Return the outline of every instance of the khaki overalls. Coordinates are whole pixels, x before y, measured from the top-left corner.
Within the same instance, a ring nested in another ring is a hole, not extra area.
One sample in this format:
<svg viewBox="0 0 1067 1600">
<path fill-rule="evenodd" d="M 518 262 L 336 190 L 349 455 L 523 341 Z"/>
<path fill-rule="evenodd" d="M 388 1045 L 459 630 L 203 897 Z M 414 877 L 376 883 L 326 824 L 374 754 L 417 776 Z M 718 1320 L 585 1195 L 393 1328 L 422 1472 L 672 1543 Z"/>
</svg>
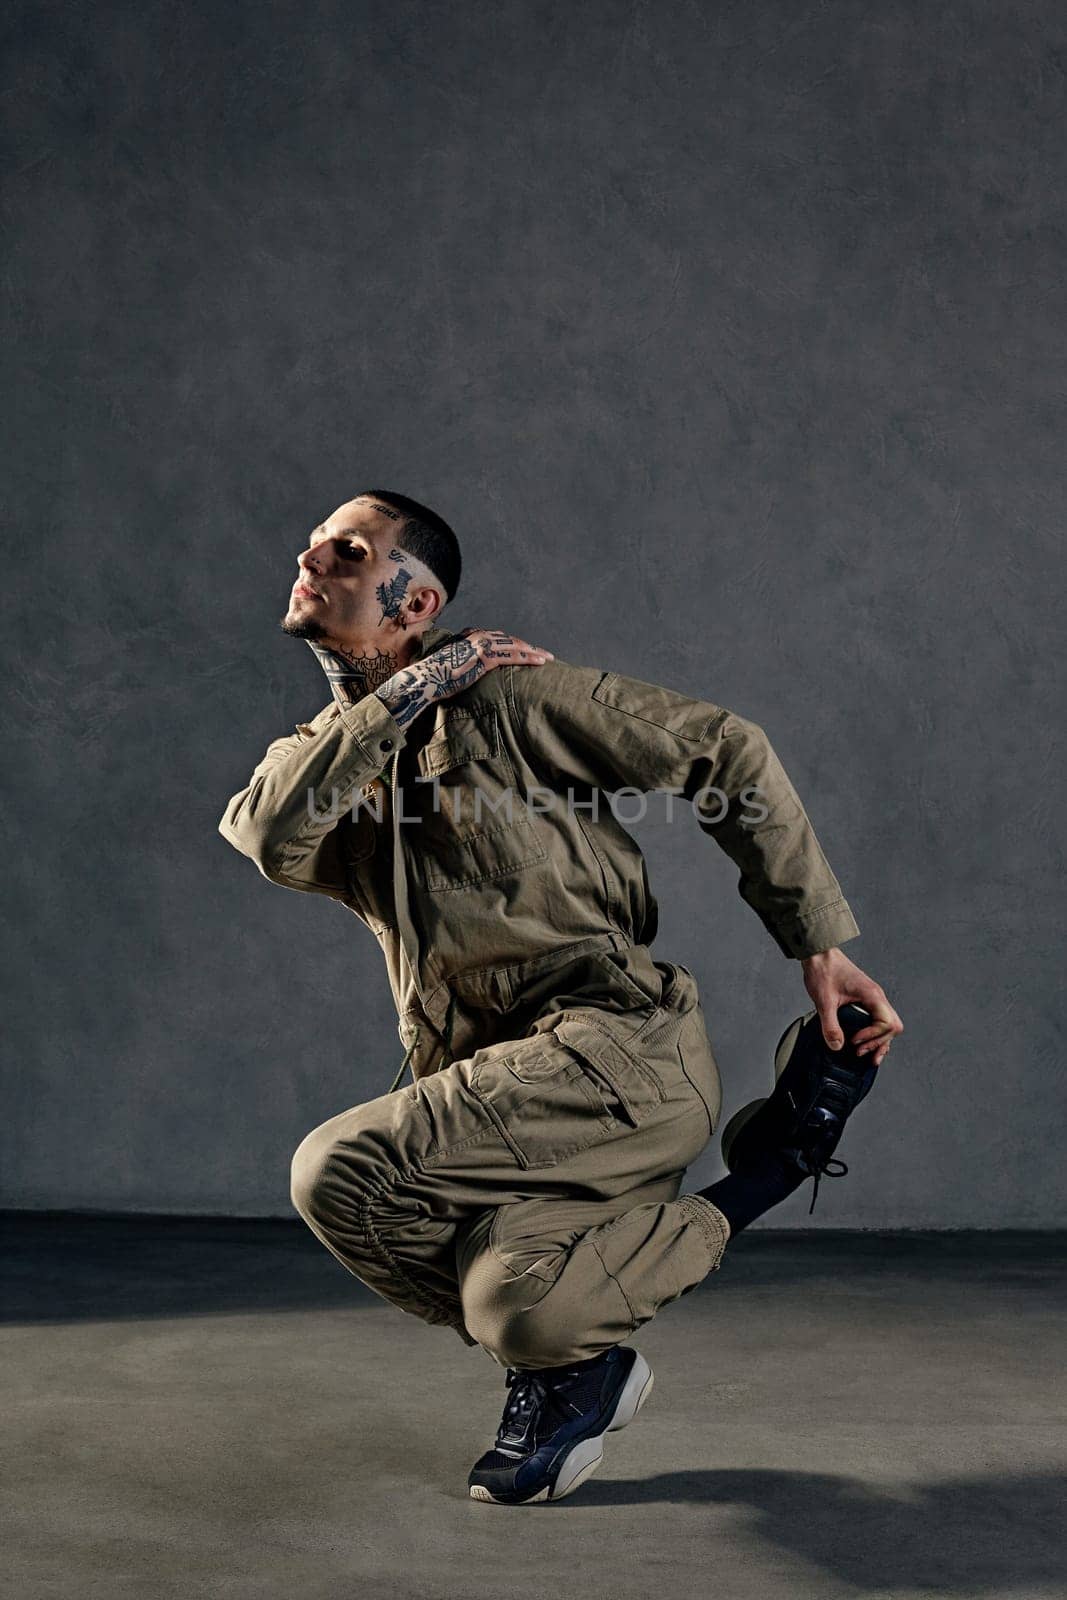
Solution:
<svg viewBox="0 0 1067 1600">
<path fill-rule="evenodd" d="M 248 785 L 228 803 L 219 831 L 275 884 L 336 899 L 371 929 L 383 949 L 413 1082 L 339 1113 L 306 1136 L 292 1160 L 291 1199 L 316 1235 L 350 1271 L 391 1303 L 482 1346 L 503 1366 L 546 1367 L 593 1355 L 620 1340 L 719 1266 L 729 1231 L 725 1216 L 701 1196 L 680 1194 L 684 1174 L 718 1125 L 722 1089 L 692 974 L 650 955 L 658 916 L 639 847 L 604 796 L 665 790 L 677 800 L 680 844 L 690 815 L 740 867 L 738 889 L 787 958 L 837 946 L 860 932 L 801 804 L 761 728 L 721 707 L 660 686 L 556 660 L 539 667 L 501 667 L 402 728 L 373 693 L 351 706 L 333 704 L 269 747 Z M 424 655 L 449 635 L 431 628 L 421 638 Z"/>
</svg>

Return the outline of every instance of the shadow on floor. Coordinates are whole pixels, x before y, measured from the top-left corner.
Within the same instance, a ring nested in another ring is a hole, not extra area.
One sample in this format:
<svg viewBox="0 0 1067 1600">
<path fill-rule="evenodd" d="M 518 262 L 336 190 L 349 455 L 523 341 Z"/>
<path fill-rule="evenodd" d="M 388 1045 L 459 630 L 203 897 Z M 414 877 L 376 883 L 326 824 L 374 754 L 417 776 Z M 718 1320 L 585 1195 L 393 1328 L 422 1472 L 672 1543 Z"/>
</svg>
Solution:
<svg viewBox="0 0 1067 1600">
<path fill-rule="evenodd" d="M 633 1481 L 590 1480 L 576 1498 L 545 1509 L 553 1512 L 665 1502 L 749 1507 L 754 1514 L 752 1535 L 824 1569 L 827 1575 L 865 1591 L 924 1590 L 940 1595 L 1020 1593 L 1026 1585 L 1054 1587 L 1067 1579 L 1067 1475 L 1055 1473 L 960 1477 L 883 1491 L 852 1478 L 774 1470 L 684 1471 Z"/>
<path fill-rule="evenodd" d="M 0 1212 L 4 1243 L 0 1259 L 0 1324 L 16 1324 L 138 1319 L 247 1312 L 335 1309 L 385 1305 L 325 1250 L 301 1219 L 250 1219 Z M 942 1283 L 989 1284 L 1063 1299 L 1066 1291 L 1062 1233 L 862 1233 L 839 1230 L 765 1230 L 744 1231 L 728 1248 L 721 1270 L 692 1293 L 720 1296 L 800 1283 L 814 1289 L 823 1278 L 838 1281 L 845 1270 L 852 1284 L 871 1279 L 930 1277 Z"/>
</svg>

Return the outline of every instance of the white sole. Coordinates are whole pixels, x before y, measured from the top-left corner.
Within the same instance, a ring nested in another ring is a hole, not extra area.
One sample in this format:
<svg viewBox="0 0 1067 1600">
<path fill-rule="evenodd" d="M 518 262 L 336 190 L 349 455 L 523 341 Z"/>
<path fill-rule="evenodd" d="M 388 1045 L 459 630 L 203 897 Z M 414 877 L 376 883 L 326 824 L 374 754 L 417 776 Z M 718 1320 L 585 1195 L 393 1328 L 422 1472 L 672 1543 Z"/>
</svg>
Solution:
<svg viewBox="0 0 1067 1600">
<path fill-rule="evenodd" d="M 577 1443 L 561 1463 L 554 1487 L 546 1487 L 528 1500 L 519 1503 L 525 1505 L 551 1500 L 558 1500 L 573 1492 L 594 1472 L 603 1459 L 603 1440 L 608 1432 L 620 1430 L 631 1422 L 644 1404 L 653 1387 L 654 1376 L 648 1363 L 638 1351 L 631 1372 L 621 1392 L 610 1422 L 602 1433 Z M 485 1487 L 471 1486 L 470 1497 L 483 1502 L 510 1504 L 515 1502 L 497 1501 Z"/>
</svg>

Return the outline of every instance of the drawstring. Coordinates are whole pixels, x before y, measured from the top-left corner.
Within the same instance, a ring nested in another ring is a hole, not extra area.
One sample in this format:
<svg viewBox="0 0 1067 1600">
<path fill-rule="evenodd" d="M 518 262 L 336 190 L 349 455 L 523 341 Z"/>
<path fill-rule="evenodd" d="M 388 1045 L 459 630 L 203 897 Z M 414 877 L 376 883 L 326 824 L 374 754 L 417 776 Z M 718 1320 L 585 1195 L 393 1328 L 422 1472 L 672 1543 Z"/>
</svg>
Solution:
<svg viewBox="0 0 1067 1600">
<path fill-rule="evenodd" d="M 418 1041 L 419 1031 L 415 1025 L 414 1036 L 412 1043 L 408 1048 L 400 1067 L 387 1093 L 394 1093 L 398 1088 Z"/>
<path fill-rule="evenodd" d="M 447 1067 L 452 1062 L 452 1047 L 453 1017 L 456 998 L 455 993 L 450 991 L 443 1038 L 443 1052 L 441 1068 Z"/>
<path fill-rule="evenodd" d="M 452 1060 L 452 1039 L 454 1010 L 456 998 L 455 992 L 450 992 L 443 1037 L 443 1054 L 441 1068 L 448 1066 Z M 406 1053 L 399 1069 L 388 1092 L 392 1093 L 397 1090 L 418 1042 L 419 1030 L 416 1024 L 413 1040 Z"/>
</svg>

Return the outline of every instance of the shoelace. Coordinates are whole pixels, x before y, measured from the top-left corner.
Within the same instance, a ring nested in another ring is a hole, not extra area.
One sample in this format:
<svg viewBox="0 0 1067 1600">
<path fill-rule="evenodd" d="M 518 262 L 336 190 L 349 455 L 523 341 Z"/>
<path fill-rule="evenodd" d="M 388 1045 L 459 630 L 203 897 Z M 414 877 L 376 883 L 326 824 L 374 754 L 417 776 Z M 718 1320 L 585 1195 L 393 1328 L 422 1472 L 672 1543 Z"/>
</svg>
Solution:
<svg viewBox="0 0 1067 1600">
<path fill-rule="evenodd" d="M 846 1175 L 848 1171 L 847 1163 L 837 1158 L 828 1158 L 824 1163 L 814 1166 L 812 1172 L 814 1183 L 811 1205 L 809 1209 L 809 1216 L 813 1213 L 818 1192 L 820 1176 L 835 1177 Z M 836 1166 L 839 1170 L 835 1171 L 831 1169 Z"/>
<path fill-rule="evenodd" d="M 820 1092 L 820 1103 L 826 1109 L 836 1112 L 843 1123 L 851 1108 L 851 1098 L 842 1085 L 830 1079 L 825 1081 Z M 809 1168 L 814 1180 L 809 1216 L 814 1212 L 821 1177 L 839 1177 L 847 1174 L 848 1168 L 844 1161 L 830 1156 L 824 1160 L 816 1158 Z"/>
<path fill-rule="evenodd" d="M 508 1369 L 506 1379 L 509 1391 L 496 1441 L 496 1447 L 507 1454 L 506 1444 L 530 1444 L 536 1442 L 530 1438 L 531 1425 L 552 1400 L 566 1407 L 576 1415 L 582 1415 L 581 1408 L 570 1401 L 560 1387 L 561 1380 L 572 1375 L 564 1369 L 552 1382 L 533 1371 Z"/>
</svg>

